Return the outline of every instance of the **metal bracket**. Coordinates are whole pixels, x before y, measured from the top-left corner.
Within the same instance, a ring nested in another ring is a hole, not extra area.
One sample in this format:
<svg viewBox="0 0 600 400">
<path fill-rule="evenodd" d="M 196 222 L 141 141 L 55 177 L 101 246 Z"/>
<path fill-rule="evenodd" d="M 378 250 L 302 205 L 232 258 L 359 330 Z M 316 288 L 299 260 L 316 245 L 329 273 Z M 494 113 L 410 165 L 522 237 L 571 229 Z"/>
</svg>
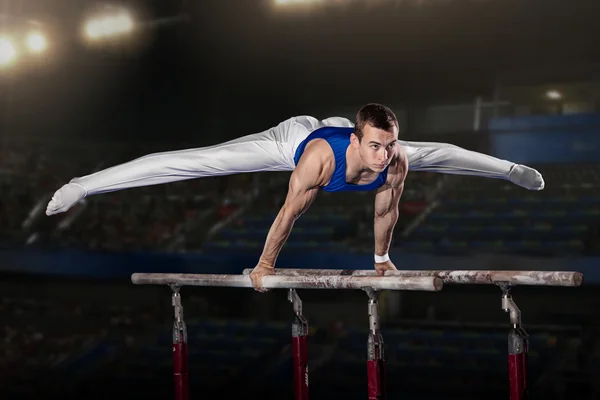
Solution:
<svg viewBox="0 0 600 400">
<path fill-rule="evenodd" d="M 296 337 L 300 336 L 304 336 L 308 335 L 308 323 L 306 319 L 302 313 L 302 302 L 295 289 L 289 289 L 288 294 L 288 300 L 293 304 L 294 316 L 294 322 L 292 325 L 292 335 Z"/>
<path fill-rule="evenodd" d="M 302 314 L 302 302 L 295 289 L 289 289 L 288 294 L 288 300 L 291 304 L 292 302 L 294 312 L 297 316 L 301 316 Z"/>
<path fill-rule="evenodd" d="M 370 332 L 374 334 L 378 334 L 380 330 L 379 327 L 380 323 L 379 310 L 379 305 L 378 303 L 380 292 L 375 290 L 371 288 L 366 288 L 364 289 L 367 294 L 369 298 L 368 304 L 369 326 Z"/>
<path fill-rule="evenodd" d="M 503 292 L 502 299 L 502 308 L 504 311 L 509 313 L 510 322 L 513 328 L 509 334 L 508 349 L 511 354 L 520 354 L 527 353 L 529 345 L 528 340 L 528 334 L 522 325 L 521 312 L 512 297 L 511 293 L 510 293 L 512 286 L 506 282 L 497 283 Z"/>
<path fill-rule="evenodd" d="M 379 305 L 378 303 L 380 292 L 371 288 L 364 288 L 369 298 L 368 303 L 369 324 L 368 347 L 367 354 L 369 360 L 384 360 L 384 347 L 383 338 L 381 334 L 380 327 Z"/>
<path fill-rule="evenodd" d="M 174 343 L 181 343 L 179 342 L 187 343 L 187 328 L 183 318 L 183 308 L 181 300 L 180 289 L 181 287 L 178 285 L 169 285 L 172 291 L 172 305 L 174 309 L 174 315 L 175 319 L 173 325 L 173 339 Z"/>
<path fill-rule="evenodd" d="M 174 308 L 175 318 L 177 322 L 183 321 L 183 309 L 181 301 L 180 288 L 180 286 L 176 285 L 170 285 L 172 292 L 172 305 Z"/>
<path fill-rule="evenodd" d="M 509 314 L 510 321 L 514 328 L 521 328 L 521 311 L 515 303 L 511 294 L 511 289 L 512 287 L 509 283 L 503 282 L 497 284 L 501 289 L 503 293 L 502 298 L 502 309 Z"/>
<path fill-rule="evenodd" d="M 364 290 L 367 294 L 370 300 L 372 300 L 377 301 L 379 297 L 380 292 L 370 287 L 366 287 L 368 288 L 364 288 Z"/>
</svg>

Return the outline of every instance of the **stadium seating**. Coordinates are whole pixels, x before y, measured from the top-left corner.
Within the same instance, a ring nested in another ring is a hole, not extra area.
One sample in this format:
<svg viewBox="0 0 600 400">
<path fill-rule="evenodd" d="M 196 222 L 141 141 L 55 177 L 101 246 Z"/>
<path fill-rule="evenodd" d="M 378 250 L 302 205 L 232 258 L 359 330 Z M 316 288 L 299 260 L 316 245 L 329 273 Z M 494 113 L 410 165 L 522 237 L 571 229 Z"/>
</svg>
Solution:
<svg viewBox="0 0 600 400">
<path fill-rule="evenodd" d="M 0 161 L 0 189 L 4 195 L 0 201 L 0 240 L 3 246 L 34 245 L 111 251 L 134 250 L 165 250 L 179 236 L 186 236 L 178 251 L 212 250 L 259 251 L 286 195 L 289 173 L 266 174 L 259 197 L 253 206 L 231 220 L 205 241 L 199 230 L 209 230 L 214 223 L 226 217 L 241 204 L 240 199 L 251 187 L 244 177 L 233 178 L 225 191 L 218 179 L 204 179 L 154 186 L 90 197 L 81 205 L 61 216 L 49 219 L 38 213 L 37 221 L 28 221 L 36 205 L 44 206 L 53 191 L 74 176 L 130 159 L 154 149 L 123 148 L 113 152 L 103 151 L 101 157 L 90 148 L 85 152 L 70 149 L 16 145 L 3 151 Z M 409 174 L 400 206 L 401 215 L 396 227 L 393 246 L 404 251 L 449 254 L 500 253 L 547 255 L 576 255 L 597 253 L 600 248 L 597 238 L 600 227 L 600 165 L 596 164 L 535 165 L 544 175 L 547 187 L 541 192 L 531 192 L 502 180 L 422 173 Z M 362 192 L 332 193 L 321 192 L 312 206 L 297 222 L 283 250 L 290 251 L 359 249 L 373 239 L 372 219 L 374 194 Z M 203 225 L 202 211 L 211 209 L 217 218 Z M 419 221 L 418 225 L 403 235 L 407 226 Z M 420 222 L 420 213 L 428 209 L 427 217 Z"/>
<path fill-rule="evenodd" d="M 294 223 L 294 227 L 285 245 L 285 251 L 328 250 L 332 251 L 351 248 L 364 237 L 372 238 L 372 229 L 374 194 L 367 192 L 354 192 L 336 193 L 320 192 L 315 201 L 307 211 Z M 274 189 L 282 200 L 274 203 L 265 199 L 249 210 L 204 243 L 203 249 L 254 251 L 262 249 L 268 231 L 276 217 L 287 191 L 288 174 L 281 174 Z M 433 174 L 422 173 L 410 175 L 401 205 L 401 212 L 408 217 L 402 220 L 398 226 L 420 212 L 427 205 L 431 192 L 439 181 L 440 177 Z"/>
<path fill-rule="evenodd" d="M 352 236 L 354 219 L 353 214 L 353 204 L 364 204 L 364 200 L 357 203 L 356 198 L 362 195 L 353 193 L 348 196 L 333 196 L 324 192 L 303 216 L 295 222 L 293 230 L 286 244 L 286 250 L 316 250 L 327 248 L 344 247 L 346 239 Z M 216 249 L 221 249 L 248 251 L 255 251 L 262 248 L 269 229 L 276 217 L 287 191 L 287 182 L 290 174 L 281 174 L 275 178 L 270 193 L 282 200 L 276 201 L 266 198 L 257 201 L 256 205 L 225 227 L 216 235 L 205 242 L 202 247 L 207 250 Z"/>
<path fill-rule="evenodd" d="M 480 252 L 533 254 L 540 255 L 566 255 L 581 254 L 591 247 L 600 222 L 600 165 L 566 166 L 537 166 L 546 179 L 546 190 L 539 192 L 530 192 L 504 181 L 461 177 L 453 178 L 452 190 L 442 193 L 439 199 L 440 204 L 414 231 L 411 236 L 396 245 L 407 251 L 463 254 Z"/>
</svg>

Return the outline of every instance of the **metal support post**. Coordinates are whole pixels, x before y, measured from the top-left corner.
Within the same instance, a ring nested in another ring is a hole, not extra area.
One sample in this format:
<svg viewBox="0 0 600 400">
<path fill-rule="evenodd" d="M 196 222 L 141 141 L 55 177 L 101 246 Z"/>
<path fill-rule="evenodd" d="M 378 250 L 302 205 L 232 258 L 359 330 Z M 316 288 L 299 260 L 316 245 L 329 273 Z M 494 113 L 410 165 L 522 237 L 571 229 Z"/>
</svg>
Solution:
<svg viewBox="0 0 600 400">
<path fill-rule="evenodd" d="M 510 292 L 511 288 L 509 284 L 503 283 L 499 285 L 503 292 L 502 299 L 502 309 L 509 314 L 511 326 L 508 336 L 508 362 L 509 370 L 510 400 L 524 400 L 528 399 L 527 380 L 527 356 L 529 344 L 528 341 L 528 335 L 521 323 L 521 312 L 514 301 Z"/>
<path fill-rule="evenodd" d="M 308 400 L 308 350 L 307 346 L 308 328 L 308 323 L 302 312 L 302 302 L 295 289 L 289 289 L 288 296 L 288 300 L 293 304 L 294 316 L 292 327 L 293 372 L 294 376 L 294 386 L 295 400 Z"/>
<path fill-rule="evenodd" d="M 386 400 L 385 379 L 386 367 L 384 355 L 384 344 L 382 335 L 380 331 L 379 304 L 378 304 L 379 292 L 372 289 L 366 289 L 369 299 L 368 303 L 369 323 L 368 350 L 367 372 L 368 374 L 368 400 Z"/>
<path fill-rule="evenodd" d="M 176 285 L 171 285 L 172 293 L 172 304 L 174 308 L 173 341 L 173 363 L 174 373 L 175 395 L 175 400 L 189 400 L 188 356 L 187 335 L 187 329 L 183 317 L 183 308 L 181 302 L 181 297 L 179 292 L 180 287 Z"/>
</svg>

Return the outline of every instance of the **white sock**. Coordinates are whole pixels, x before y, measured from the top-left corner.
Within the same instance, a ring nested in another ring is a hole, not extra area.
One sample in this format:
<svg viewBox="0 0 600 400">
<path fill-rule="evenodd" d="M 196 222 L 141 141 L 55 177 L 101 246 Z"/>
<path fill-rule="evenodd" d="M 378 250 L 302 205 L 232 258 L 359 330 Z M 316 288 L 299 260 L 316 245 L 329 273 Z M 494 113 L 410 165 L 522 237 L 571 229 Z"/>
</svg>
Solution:
<svg viewBox="0 0 600 400">
<path fill-rule="evenodd" d="M 530 190 L 540 190 L 544 189 L 545 185 L 544 179 L 540 173 L 536 170 L 527 166 L 519 164 L 515 164 L 512 168 L 509 174 L 509 180 L 514 183 Z"/>
<path fill-rule="evenodd" d="M 75 183 L 69 183 L 57 190 L 53 196 L 47 207 L 46 214 L 49 216 L 55 214 L 61 213 L 66 211 L 86 196 L 86 191 L 84 187 Z"/>
</svg>

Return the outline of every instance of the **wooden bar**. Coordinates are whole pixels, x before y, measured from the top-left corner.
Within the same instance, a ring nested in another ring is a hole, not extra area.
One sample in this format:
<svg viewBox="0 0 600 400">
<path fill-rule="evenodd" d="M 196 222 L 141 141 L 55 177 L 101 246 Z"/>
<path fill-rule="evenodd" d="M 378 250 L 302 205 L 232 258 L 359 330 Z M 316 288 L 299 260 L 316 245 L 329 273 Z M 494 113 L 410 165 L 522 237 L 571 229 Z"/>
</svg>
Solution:
<svg viewBox="0 0 600 400">
<path fill-rule="evenodd" d="M 575 287 L 581 286 L 583 282 L 583 276 L 580 272 L 558 271 L 513 271 L 491 270 L 403 270 L 386 272 L 385 277 L 401 277 L 408 278 L 432 276 L 439 276 L 445 284 L 488 284 L 507 283 L 513 285 L 552 286 Z M 377 276 L 375 270 L 306 269 L 290 269 L 276 268 L 274 273 L 278 276 L 353 276 L 358 277 Z M 252 270 L 247 268 L 242 274 L 249 275 Z"/>
<path fill-rule="evenodd" d="M 306 275 L 276 275 L 264 276 L 262 281 L 264 289 L 360 289 L 371 288 L 375 290 L 405 290 L 428 291 L 438 291 L 442 289 L 443 281 L 437 276 L 416 276 L 412 277 L 398 276 L 381 277 L 377 276 L 341 276 L 332 274 L 326 275 Z M 246 275 L 157 273 L 134 273 L 131 278 L 133 284 L 142 285 L 168 285 L 191 286 L 252 288 L 250 277 Z"/>
</svg>

